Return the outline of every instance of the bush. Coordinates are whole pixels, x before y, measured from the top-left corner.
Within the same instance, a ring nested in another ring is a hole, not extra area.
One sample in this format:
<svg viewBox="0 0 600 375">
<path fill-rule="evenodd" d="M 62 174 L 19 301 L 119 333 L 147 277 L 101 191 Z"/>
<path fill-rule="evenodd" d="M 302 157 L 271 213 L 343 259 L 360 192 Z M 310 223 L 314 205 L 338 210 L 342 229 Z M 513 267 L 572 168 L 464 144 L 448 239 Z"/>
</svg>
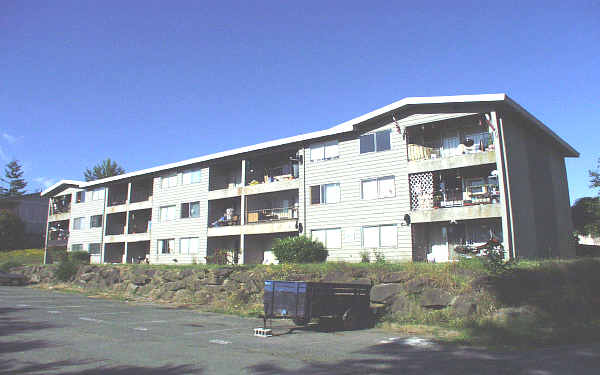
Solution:
<svg viewBox="0 0 600 375">
<path fill-rule="evenodd" d="M 59 280 L 65 282 L 73 280 L 78 270 L 78 266 L 77 262 L 76 262 L 71 259 L 67 258 L 66 260 L 61 261 L 55 272 L 55 277 Z"/>
<path fill-rule="evenodd" d="M 19 267 L 23 265 L 22 264 L 18 262 L 14 261 L 7 261 L 5 262 L 0 264 L 0 272 L 8 272 L 13 268 Z"/>
<path fill-rule="evenodd" d="M 63 247 L 50 247 L 47 249 L 46 258 L 46 263 L 51 264 L 55 262 L 61 262 L 67 259 L 68 258 L 67 249 Z"/>
<path fill-rule="evenodd" d="M 368 251 L 362 251 L 361 253 L 360 251 L 361 263 L 370 263 L 370 255 Z"/>
<path fill-rule="evenodd" d="M 324 246 L 321 242 L 312 239 L 305 236 L 297 236 L 280 239 L 276 239 L 272 249 L 273 253 L 280 263 L 318 263 L 323 262 L 327 259 L 328 253 Z"/>
<path fill-rule="evenodd" d="M 90 255 L 88 252 L 84 251 L 74 251 L 70 253 L 69 254 L 70 258 L 75 262 L 81 264 L 89 264 L 90 262 Z"/>
</svg>

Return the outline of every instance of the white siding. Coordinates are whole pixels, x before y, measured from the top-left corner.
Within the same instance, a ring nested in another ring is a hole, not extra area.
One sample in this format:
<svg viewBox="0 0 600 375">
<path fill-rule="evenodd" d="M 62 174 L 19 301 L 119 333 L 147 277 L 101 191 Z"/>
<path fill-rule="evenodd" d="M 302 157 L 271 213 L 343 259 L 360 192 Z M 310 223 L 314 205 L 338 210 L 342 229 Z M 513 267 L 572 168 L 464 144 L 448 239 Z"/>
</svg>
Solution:
<svg viewBox="0 0 600 375">
<path fill-rule="evenodd" d="M 102 242 L 102 232 L 105 226 L 105 219 L 103 218 L 102 228 L 90 228 L 90 217 L 94 215 L 103 215 L 104 211 L 105 198 L 100 200 L 91 200 L 91 191 L 86 192 L 86 200 L 81 203 L 76 203 L 76 191 L 82 191 L 73 189 L 73 197 L 71 205 L 70 236 L 69 234 L 68 250 L 70 250 L 72 244 L 83 244 L 83 250 L 87 252 L 89 243 L 98 243 Z M 73 220 L 79 217 L 84 217 L 82 230 L 73 230 Z"/>
<path fill-rule="evenodd" d="M 396 248 L 380 248 L 387 260 L 412 260 L 412 244 L 410 227 L 401 225 L 405 213 L 410 213 L 405 139 L 395 130 L 394 124 L 387 124 L 376 130 L 391 129 L 391 150 L 360 154 L 359 135 L 349 138 L 339 139 L 339 159 L 313 162 L 306 158 L 306 196 L 304 197 L 301 190 L 300 207 L 303 208 L 303 198 L 306 198 L 306 219 L 304 233 L 309 236 L 313 229 L 342 228 L 342 249 L 329 249 L 329 260 L 360 261 L 360 252 L 369 250 L 362 248 L 361 237 L 361 227 L 366 226 L 389 224 L 396 224 L 398 229 L 398 244 Z M 368 200 L 361 200 L 361 180 L 394 175 L 396 193 L 394 197 Z M 327 183 L 340 183 L 341 201 L 334 204 L 310 205 L 310 186 Z"/>
<path fill-rule="evenodd" d="M 161 189 L 161 175 L 154 176 L 153 191 L 152 218 L 150 249 L 150 259 L 152 263 L 174 263 L 173 259 L 177 259 L 177 264 L 188 263 L 205 263 L 207 240 L 208 202 L 207 198 L 209 178 L 209 167 L 201 168 L 200 182 L 185 185 L 181 185 L 181 170 L 178 174 L 178 182 L 177 186 Z M 180 254 L 180 238 L 199 237 L 199 253 L 187 255 Z M 200 218 L 181 218 L 181 203 L 200 201 Z M 161 239 L 171 239 L 175 239 L 175 249 L 174 254 L 158 254 L 157 241 Z M 160 207 L 175 205 L 176 215 L 176 220 L 160 223 Z M 170 172 L 163 175 L 168 176 Z"/>
</svg>

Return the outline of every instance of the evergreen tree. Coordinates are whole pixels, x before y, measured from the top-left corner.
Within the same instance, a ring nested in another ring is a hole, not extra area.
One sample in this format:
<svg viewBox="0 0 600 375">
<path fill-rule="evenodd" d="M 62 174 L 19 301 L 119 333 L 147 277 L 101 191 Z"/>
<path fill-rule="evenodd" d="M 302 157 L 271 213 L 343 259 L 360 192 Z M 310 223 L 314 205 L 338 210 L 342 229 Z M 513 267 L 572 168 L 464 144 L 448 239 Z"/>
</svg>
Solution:
<svg viewBox="0 0 600 375">
<path fill-rule="evenodd" d="M 590 187 L 595 188 L 600 188 L 600 158 L 598 161 L 598 166 L 595 172 L 591 170 L 589 171 L 590 179 Z"/>
<path fill-rule="evenodd" d="M 22 167 L 17 160 L 13 160 L 6 165 L 5 170 L 5 178 L 0 179 L 9 186 L 4 187 L 0 190 L 0 194 L 4 197 L 10 197 L 21 196 L 25 194 L 25 187 L 27 186 L 27 182 L 22 178 L 23 174 Z"/>
<path fill-rule="evenodd" d="M 92 169 L 88 168 L 84 171 L 84 177 L 86 181 L 91 181 L 108 177 L 124 174 L 125 170 L 114 161 L 109 158 L 92 167 Z"/>
</svg>

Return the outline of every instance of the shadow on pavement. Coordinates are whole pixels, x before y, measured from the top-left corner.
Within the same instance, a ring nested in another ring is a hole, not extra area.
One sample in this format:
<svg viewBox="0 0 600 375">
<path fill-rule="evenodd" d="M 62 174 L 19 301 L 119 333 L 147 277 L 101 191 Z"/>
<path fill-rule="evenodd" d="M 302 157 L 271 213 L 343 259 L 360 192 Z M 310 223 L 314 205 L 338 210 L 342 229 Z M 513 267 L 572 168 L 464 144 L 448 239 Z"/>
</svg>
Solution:
<svg viewBox="0 0 600 375">
<path fill-rule="evenodd" d="M 355 353 L 356 358 L 339 361 L 309 363 L 300 368 L 291 370 L 269 363 L 263 363 L 247 368 L 252 373 L 262 375 L 288 374 L 292 375 L 309 374 L 332 374 L 336 375 L 347 374 L 422 374 L 427 375 L 444 374 L 453 375 L 476 374 L 542 374 L 546 375 L 571 374 L 596 374 L 600 365 L 600 345 L 590 348 L 563 347 L 525 352 L 495 352 L 455 346 L 444 347 L 433 344 L 428 348 L 418 348 L 400 341 L 374 345 Z"/>
</svg>

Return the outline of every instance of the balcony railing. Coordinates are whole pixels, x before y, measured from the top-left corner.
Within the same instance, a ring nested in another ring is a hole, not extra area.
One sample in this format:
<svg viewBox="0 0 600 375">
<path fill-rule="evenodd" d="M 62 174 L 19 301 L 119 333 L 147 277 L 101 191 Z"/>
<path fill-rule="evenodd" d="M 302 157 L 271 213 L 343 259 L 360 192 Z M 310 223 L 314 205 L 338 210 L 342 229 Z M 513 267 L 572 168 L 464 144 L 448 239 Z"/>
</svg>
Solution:
<svg viewBox="0 0 600 375">
<path fill-rule="evenodd" d="M 52 203 L 50 210 L 50 215 L 52 215 L 64 213 L 69 213 L 71 208 L 71 204 L 70 201 L 65 203 L 64 201 L 56 201 Z"/>
<path fill-rule="evenodd" d="M 444 145 L 444 147 L 428 146 L 416 144 L 408 144 L 408 160 L 411 161 L 436 159 L 466 154 L 470 154 L 482 152 L 493 151 L 494 147 L 493 141 L 489 133 L 481 133 L 473 136 L 462 141 L 462 143 L 454 145 Z"/>
<path fill-rule="evenodd" d="M 246 214 L 246 223 L 250 224 L 268 222 L 286 220 L 294 219 L 298 217 L 297 207 L 289 207 L 287 208 L 274 208 L 255 210 L 248 211 Z"/>
<path fill-rule="evenodd" d="M 437 189 L 432 192 L 425 192 L 421 194 L 411 194 L 411 207 L 412 211 L 442 208 L 457 207 L 495 203 L 500 203 L 500 195 L 498 185 L 492 184 L 468 186 L 464 191 L 462 188 L 452 189 Z"/>
</svg>

